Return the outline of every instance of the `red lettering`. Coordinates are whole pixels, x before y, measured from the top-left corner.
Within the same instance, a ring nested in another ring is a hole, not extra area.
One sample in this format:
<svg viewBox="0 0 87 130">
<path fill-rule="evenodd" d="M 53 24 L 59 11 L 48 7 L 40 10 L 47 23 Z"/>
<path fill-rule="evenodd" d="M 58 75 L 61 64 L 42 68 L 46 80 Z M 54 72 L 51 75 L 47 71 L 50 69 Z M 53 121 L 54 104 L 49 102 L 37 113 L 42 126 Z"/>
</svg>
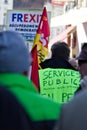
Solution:
<svg viewBox="0 0 87 130">
<path fill-rule="evenodd" d="M 13 21 L 17 22 L 15 21 L 20 22 L 28 22 L 39 23 L 41 18 L 41 14 L 30 14 L 26 13 L 24 14 L 20 13 L 18 14 L 14 13 L 12 16 L 12 21 L 15 22 Z"/>
<path fill-rule="evenodd" d="M 41 16 L 43 15 L 37 15 L 37 20 L 36 21 L 37 23 L 40 22 Z"/>
<path fill-rule="evenodd" d="M 28 14 L 24 14 L 24 22 L 28 22 Z"/>
<path fill-rule="evenodd" d="M 31 20 L 30 18 L 29 22 L 35 22 L 35 18 L 34 20 L 35 14 L 34 15 L 30 14 Z"/>
</svg>

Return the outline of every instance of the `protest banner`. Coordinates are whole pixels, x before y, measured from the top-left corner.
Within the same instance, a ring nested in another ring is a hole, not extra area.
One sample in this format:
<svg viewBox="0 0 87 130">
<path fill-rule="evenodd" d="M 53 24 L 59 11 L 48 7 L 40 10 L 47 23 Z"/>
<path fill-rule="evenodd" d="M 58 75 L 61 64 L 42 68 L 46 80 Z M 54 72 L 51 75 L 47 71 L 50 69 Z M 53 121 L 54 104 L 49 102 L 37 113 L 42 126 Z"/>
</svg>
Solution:
<svg viewBox="0 0 87 130">
<path fill-rule="evenodd" d="M 65 103 L 70 100 L 73 96 L 74 93 L 79 86 L 80 82 L 80 76 L 79 72 L 74 70 L 68 69 L 58 69 L 46 68 L 48 69 L 39 70 L 40 87 L 40 93 L 41 95 L 49 97 L 55 101 L 61 103 Z"/>
<path fill-rule="evenodd" d="M 34 40 L 34 36 L 35 37 L 39 22 L 40 22 L 41 16 L 41 11 L 33 11 L 35 10 L 31 11 L 32 10 L 28 11 L 20 10 L 21 11 L 13 10 L 8 10 L 7 15 L 8 16 L 7 19 L 7 28 L 10 30 L 16 31 L 22 34 L 25 38 L 25 39 L 30 41 Z"/>
<path fill-rule="evenodd" d="M 7 13 L 7 17 L 6 22 L 7 28 L 8 30 L 12 30 L 17 32 L 21 34 L 25 40 L 27 44 L 27 45 L 29 48 L 29 50 L 31 50 L 34 38 L 36 34 L 37 29 L 41 18 L 41 10 L 28 10 L 30 11 L 26 10 L 8 10 Z"/>
<path fill-rule="evenodd" d="M 31 50 L 35 36 L 36 36 L 36 32 L 38 28 L 39 23 L 42 15 L 42 10 L 8 10 L 7 13 L 6 24 L 6 28 L 9 30 L 11 30 L 15 31 L 19 33 L 24 37 L 25 41 L 27 41 L 29 43 L 30 49 Z M 48 12 L 48 18 L 50 22 L 50 16 L 51 18 L 50 12 Z"/>
</svg>

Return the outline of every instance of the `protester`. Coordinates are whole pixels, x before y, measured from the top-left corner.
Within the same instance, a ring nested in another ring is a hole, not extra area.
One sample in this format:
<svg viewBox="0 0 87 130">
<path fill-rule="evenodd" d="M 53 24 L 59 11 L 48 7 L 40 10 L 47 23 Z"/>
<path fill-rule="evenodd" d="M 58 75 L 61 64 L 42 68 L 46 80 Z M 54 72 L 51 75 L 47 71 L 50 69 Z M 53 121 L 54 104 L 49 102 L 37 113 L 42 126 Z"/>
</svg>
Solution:
<svg viewBox="0 0 87 130">
<path fill-rule="evenodd" d="M 33 130 L 32 127 L 33 127 L 31 122 L 32 122 L 27 115 L 25 111 L 21 105 L 17 100 L 15 96 L 7 89 L 6 90 L 5 86 L 0 85 L 0 130 Z"/>
<path fill-rule="evenodd" d="M 82 91 L 75 96 L 72 100 L 65 104 L 63 106 L 60 118 L 56 124 L 54 129 L 52 130 L 87 130 L 87 99 L 86 101 L 87 97 L 87 89 L 86 89 Z M 86 83 L 87 85 L 87 82 Z"/>
<path fill-rule="evenodd" d="M 71 69 L 76 70 L 68 61 L 70 57 L 70 50 L 67 43 L 63 42 L 57 42 L 53 44 L 51 48 L 52 55 L 51 58 L 46 60 L 40 64 L 42 68 L 42 69 L 47 68 L 60 68 Z"/>
<path fill-rule="evenodd" d="M 0 83 L 1 83 L 7 87 L 16 97 L 23 107 L 28 115 L 35 124 L 32 126 L 36 127 L 33 129 L 44 129 L 51 130 L 53 127 L 54 123 L 60 114 L 61 109 L 62 105 L 40 95 L 33 84 L 28 78 L 29 68 L 31 64 L 31 57 L 29 53 L 29 51 L 23 39 L 18 33 L 11 31 L 7 31 L 9 30 L 0 32 Z"/>
<path fill-rule="evenodd" d="M 80 86 L 79 87 L 76 91 L 75 94 L 76 94 L 81 91 L 79 90 L 83 90 L 82 89 L 87 87 L 86 85 L 87 77 L 87 43 L 83 43 L 80 54 L 79 55 L 77 58 L 79 67 L 79 71 L 81 76 Z"/>
<path fill-rule="evenodd" d="M 54 43 L 51 48 L 52 55 L 50 59 L 46 59 L 45 61 L 40 64 L 42 69 L 43 70 L 39 70 L 40 84 L 40 92 L 42 95 L 50 95 L 51 92 L 52 93 L 53 94 L 49 97 L 53 97 L 51 98 L 58 102 L 63 103 L 67 102 L 69 99 L 73 97 L 74 93 L 79 85 L 80 76 L 79 73 L 76 68 L 71 65 L 71 63 L 69 63 L 70 55 L 70 50 L 67 43 L 63 42 L 56 42 L 58 43 Z M 46 92 L 50 92 L 50 93 L 46 94 L 48 93 Z M 47 77 L 45 76 L 48 75 Z M 42 76 L 41 74 L 42 72 Z M 45 87 L 46 85 L 46 89 Z"/>
<path fill-rule="evenodd" d="M 87 116 L 86 114 L 87 108 L 87 100 L 86 102 L 87 94 L 87 43 L 83 43 L 82 46 L 81 51 L 79 55 L 76 59 L 78 60 L 78 69 L 80 73 L 81 77 L 80 81 L 80 85 L 78 89 L 76 90 L 74 98 L 69 102 L 67 104 L 63 105 L 62 112 L 61 111 L 60 121 L 59 119 L 54 129 L 55 130 L 86 130 L 87 128 L 87 124 L 86 122 L 87 118 L 86 120 Z"/>
</svg>

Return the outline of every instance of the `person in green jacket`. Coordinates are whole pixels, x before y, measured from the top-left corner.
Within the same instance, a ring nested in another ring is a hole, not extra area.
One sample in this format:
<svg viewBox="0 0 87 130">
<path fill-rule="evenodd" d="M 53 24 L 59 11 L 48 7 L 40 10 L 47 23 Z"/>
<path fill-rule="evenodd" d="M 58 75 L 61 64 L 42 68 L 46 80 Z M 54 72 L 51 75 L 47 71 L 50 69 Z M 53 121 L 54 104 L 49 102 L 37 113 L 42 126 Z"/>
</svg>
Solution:
<svg viewBox="0 0 87 130">
<path fill-rule="evenodd" d="M 62 104 L 57 103 L 52 100 L 45 97 L 41 96 L 32 82 L 28 77 L 29 72 L 29 68 L 31 64 L 31 56 L 24 40 L 21 35 L 16 32 L 7 30 L 5 31 L 1 31 L 0 34 L 0 83 L 4 85 L 13 93 L 24 108 L 27 113 L 31 119 L 34 123 L 34 129 L 45 129 L 50 130 L 53 128 L 55 121 L 59 118 L 61 110 Z"/>
</svg>

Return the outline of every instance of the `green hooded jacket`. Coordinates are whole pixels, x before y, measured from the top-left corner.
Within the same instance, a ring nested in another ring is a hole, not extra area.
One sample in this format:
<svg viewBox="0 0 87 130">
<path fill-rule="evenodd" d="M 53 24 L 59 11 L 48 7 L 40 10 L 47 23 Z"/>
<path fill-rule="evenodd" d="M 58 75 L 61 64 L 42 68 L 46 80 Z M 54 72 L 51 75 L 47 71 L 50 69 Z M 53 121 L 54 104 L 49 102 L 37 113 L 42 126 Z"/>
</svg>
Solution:
<svg viewBox="0 0 87 130">
<path fill-rule="evenodd" d="M 10 91 L 15 94 L 17 98 L 25 109 L 27 113 L 28 115 L 29 113 L 29 115 L 33 121 L 37 121 L 56 120 L 58 119 L 60 115 L 61 107 L 62 105 L 58 103 L 57 103 L 50 99 L 42 96 L 39 94 L 35 87 L 29 79 L 22 75 L 18 74 L 14 74 L 10 73 L 11 74 L 5 73 L 4 74 L 0 74 L 0 83 L 6 86 Z"/>
</svg>

